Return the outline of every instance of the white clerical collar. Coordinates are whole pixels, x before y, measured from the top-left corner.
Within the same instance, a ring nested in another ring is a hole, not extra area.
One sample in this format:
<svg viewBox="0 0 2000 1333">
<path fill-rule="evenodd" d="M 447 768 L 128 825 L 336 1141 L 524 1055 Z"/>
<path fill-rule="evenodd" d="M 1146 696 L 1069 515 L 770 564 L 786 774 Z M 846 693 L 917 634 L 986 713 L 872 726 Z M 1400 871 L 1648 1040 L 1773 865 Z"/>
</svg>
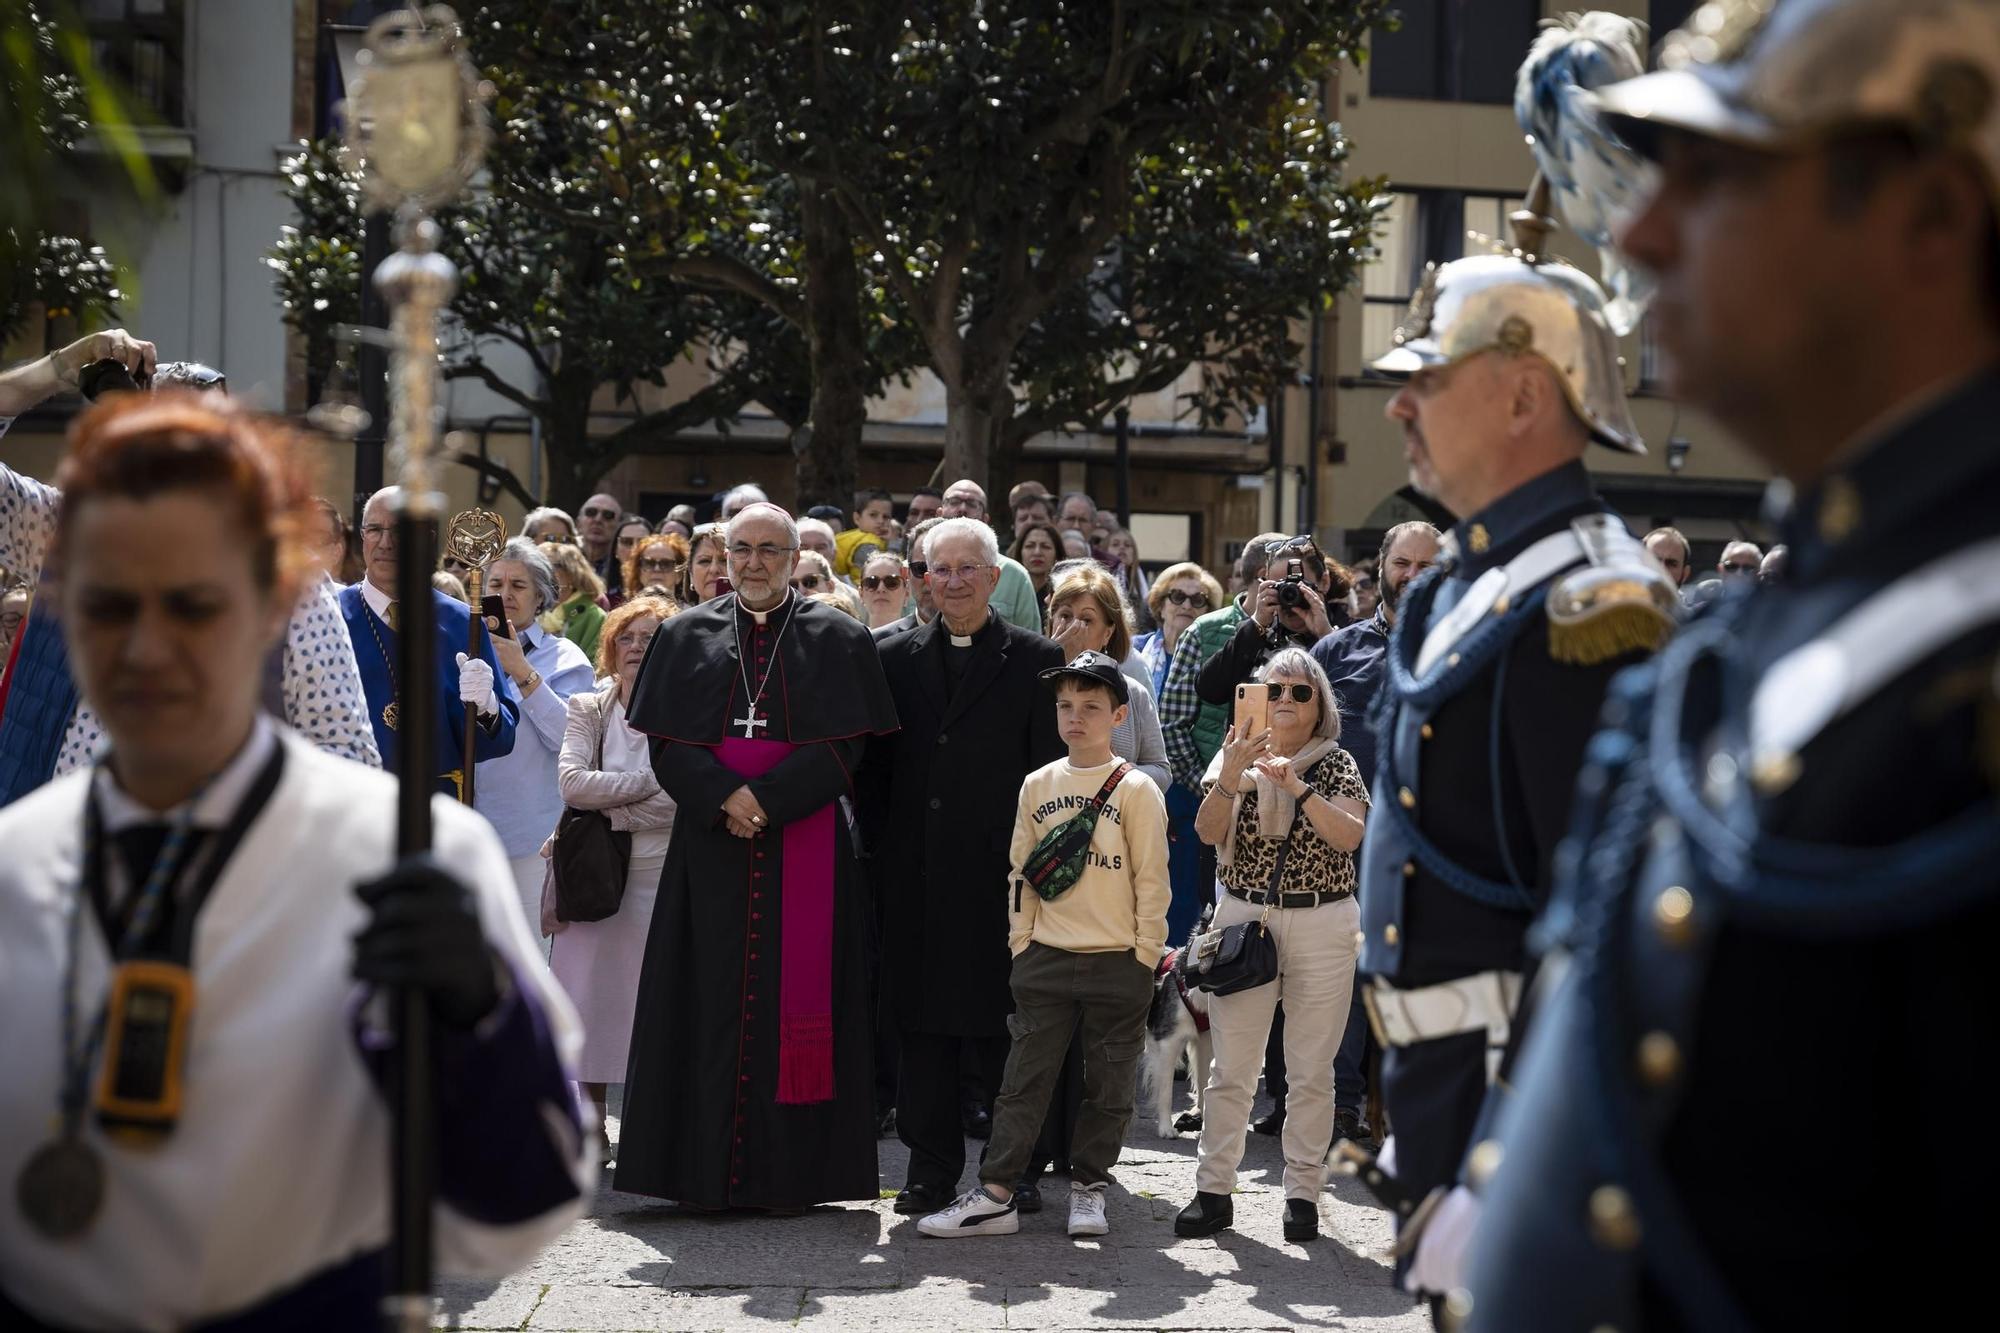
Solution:
<svg viewBox="0 0 2000 1333">
<path fill-rule="evenodd" d="M 359 584 L 365 601 L 370 610 L 386 623 L 388 607 L 392 604 L 393 599 L 378 589 L 364 577 Z"/>
<path fill-rule="evenodd" d="M 207 787 L 193 810 L 192 826 L 199 829 L 220 829 L 227 824 L 279 742 L 274 727 L 261 711 L 254 716 L 251 733 L 246 742 Z M 119 785 L 108 762 L 97 767 L 92 780 L 106 832 L 114 834 L 133 825 L 173 822 L 185 807 L 185 802 L 167 811 L 155 811 L 126 793 Z"/>
<path fill-rule="evenodd" d="M 740 595 L 735 598 L 738 609 L 748 616 L 759 626 L 765 625 L 771 615 L 783 609 L 789 604 L 792 594 L 791 590 L 787 589 L 785 596 L 781 601 L 764 611 L 753 610 L 743 602 Z"/>
<path fill-rule="evenodd" d="M 991 623 L 992 615 L 989 610 L 988 616 L 969 634 L 962 635 L 952 631 L 949 624 L 940 618 L 938 622 L 946 631 L 950 645 L 957 648 L 971 647 L 976 639 Z"/>
</svg>

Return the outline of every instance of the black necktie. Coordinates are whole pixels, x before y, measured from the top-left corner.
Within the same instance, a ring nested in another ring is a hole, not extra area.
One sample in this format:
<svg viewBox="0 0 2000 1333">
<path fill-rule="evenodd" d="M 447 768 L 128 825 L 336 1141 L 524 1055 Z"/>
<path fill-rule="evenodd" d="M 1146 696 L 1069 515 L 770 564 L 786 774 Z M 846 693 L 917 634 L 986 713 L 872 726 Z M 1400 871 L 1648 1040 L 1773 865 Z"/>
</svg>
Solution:
<svg viewBox="0 0 2000 1333">
<path fill-rule="evenodd" d="M 129 894 L 136 895 L 144 886 L 170 833 L 170 826 L 164 822 L 134 824 L 114 834 L 114 840 L 125 869 Z"/>
</svg>

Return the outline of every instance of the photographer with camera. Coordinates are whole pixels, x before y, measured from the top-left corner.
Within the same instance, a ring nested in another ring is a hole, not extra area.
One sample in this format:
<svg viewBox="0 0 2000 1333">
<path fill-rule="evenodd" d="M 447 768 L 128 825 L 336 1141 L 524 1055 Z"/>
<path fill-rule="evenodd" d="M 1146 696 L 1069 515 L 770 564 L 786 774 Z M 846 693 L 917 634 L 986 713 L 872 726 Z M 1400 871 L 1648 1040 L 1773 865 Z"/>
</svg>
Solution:
<svg viewBox="0 0 2000 1333">
<path fill-rule="evenodd" d="M 0 435 L 14 419 L 66 389 L 78 389 L 83 372 L 101 362 L 116 362 L 135 383 L 149 382 L 158 362 L 154 343 L 137 339 L 121 328 L 92 333 L 40 358 L 0 372 Z"/>
<path fill-rule="evenodd" d="M 1309 651 L 1319 640 L 1346 622 L 1345 604 L 1337 599 L 1329 608 L 1329 590 L 1339 583 L 1342 595 L 1346 591 L 1337 566 L 1330 564 L 1309 535 L 1296 536 L 1272 550 L 1246 603 L 1251 615 L 1245 618 L 1222 649 L 1203 665 L 1196 684 L 1201 701 L 1218 707 L 1229 706 L 1238 684 L 1252 680 L 1263 664 L 1284 647 L 1297 646 Z"/>
</svg>

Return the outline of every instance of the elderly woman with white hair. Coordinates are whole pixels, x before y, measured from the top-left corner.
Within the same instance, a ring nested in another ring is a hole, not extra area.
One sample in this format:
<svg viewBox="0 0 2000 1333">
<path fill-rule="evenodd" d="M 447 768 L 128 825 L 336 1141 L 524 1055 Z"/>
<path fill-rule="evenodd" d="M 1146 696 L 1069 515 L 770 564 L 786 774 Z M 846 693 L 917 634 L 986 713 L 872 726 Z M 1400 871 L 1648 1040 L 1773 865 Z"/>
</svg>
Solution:
<svg viewBox="0 0 2000 1333">
<path fill-rule="evenodd" d="M 571 695 L 591 690 L 595 676 L 590 660 L 575 643 L 538 625 L 537 617 L 560 602 L 559 586 L 553 566 L 533 541 L 519 537 L 508 542 L 486 567 L 483 593 L 501 598 L 507 625 L 488 624 L 497 661 L 519 691 L 521 715 L 512 752 L 476 766 L 475 807 L 500 834 L 529 923 L 538 923 L 546 863 L 538 852 L 562 815 L 563 801 L 557 786 L 557 764 L 567 724 L 567 702 Z"/>
<path fill-rule="evenodd" d="M 1273 1013 L 1282 999 L 1286 1015 L 1284 1044 L 1290 1087 L 1283 1137 L 1286 1240 L 1306 1241 L 1318 1236 L 1318 1206 L 1333 1123 L 1332 1067 L 1346 1024 L 1358 956 L 1355 852 L 1361 841 L 1370 797 L 1351 755 L 1339 745 L 1340 718 L 1327 677 L 1308 651 L 1288 646 L 1270 657 L 1249 689 L 1263 689 L 1268 728 L 1230 727 L 1203 780 L 1204 796 L 1194 824 L 1203 841 L 1218 848 L 1219 897 L 1213 929 L 1260 920 L 1276 943 L 1278 976 L 1270 983 L 1209 999 L 1213 1057 L 1205 1093 L 1195 1197 L 1175 1219 L 1178 1236 L 1207 1236 L 1233 1225 L 1232 1195 Z"/>
</svg>

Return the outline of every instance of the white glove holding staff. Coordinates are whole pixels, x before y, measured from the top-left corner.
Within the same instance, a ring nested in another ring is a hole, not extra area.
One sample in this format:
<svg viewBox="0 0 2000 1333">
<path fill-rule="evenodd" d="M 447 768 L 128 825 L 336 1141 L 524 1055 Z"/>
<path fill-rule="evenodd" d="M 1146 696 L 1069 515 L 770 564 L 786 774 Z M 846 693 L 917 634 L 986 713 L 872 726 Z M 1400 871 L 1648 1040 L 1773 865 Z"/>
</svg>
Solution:
<svg viewBox="0 0 2000 1333">
<path fill-rule="evenodd" d="M 464 652 L 459 652 L 456 659 L 459 670 L 459 697 L 466 706 L 482 717 L 497 713 L 494 688 L 495 678 L 492 667 L 483 659 L 471 658 Z"/>
</svg>

